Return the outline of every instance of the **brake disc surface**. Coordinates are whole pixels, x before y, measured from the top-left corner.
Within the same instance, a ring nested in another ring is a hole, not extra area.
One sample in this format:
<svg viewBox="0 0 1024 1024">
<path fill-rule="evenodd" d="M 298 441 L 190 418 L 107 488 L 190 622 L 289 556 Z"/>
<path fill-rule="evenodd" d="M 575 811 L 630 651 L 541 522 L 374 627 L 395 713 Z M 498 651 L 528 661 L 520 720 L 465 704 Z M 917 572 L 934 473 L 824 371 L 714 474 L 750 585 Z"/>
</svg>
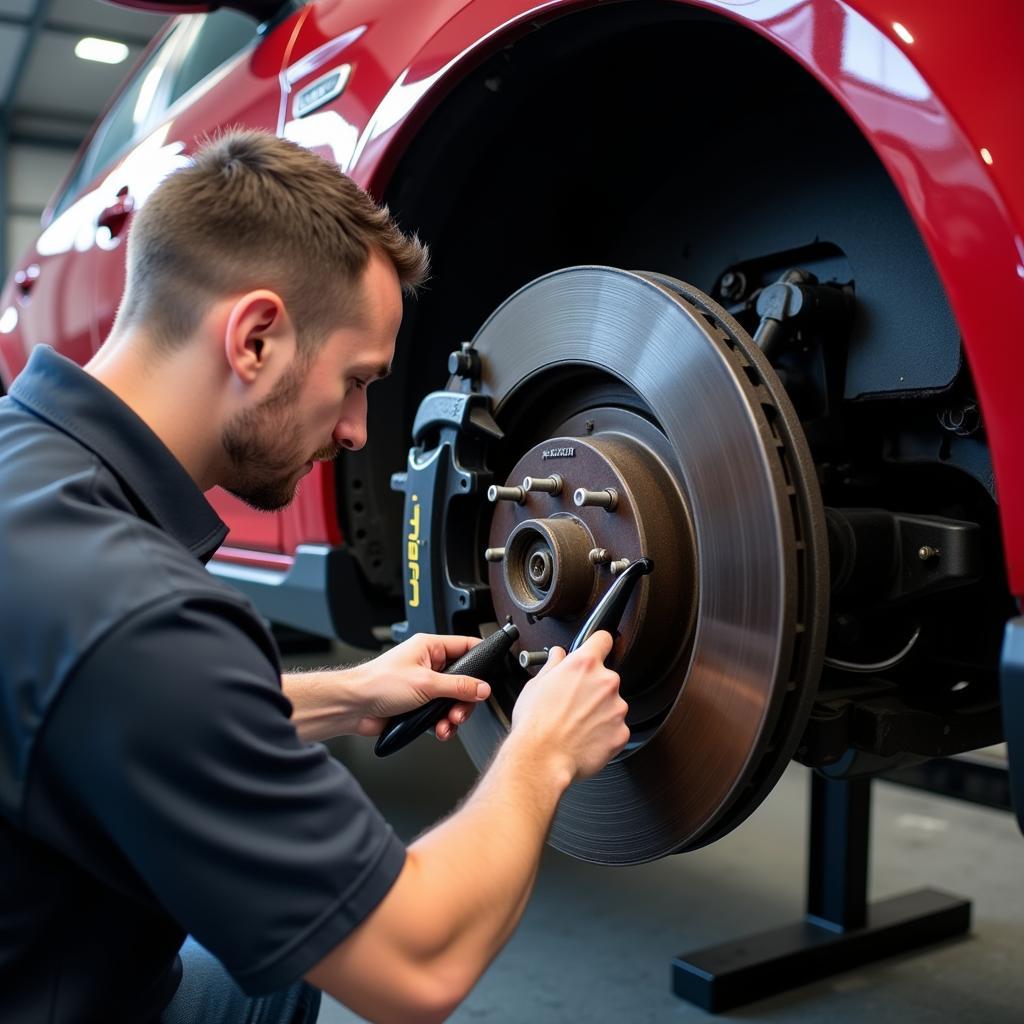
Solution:
<svg viewBox="0 0 1024 1024">
<path fill-rule="evenodd" d="M 527 509 L 495 508 L 489 538 L 499 543 L 533 513 L 547 524 L 570 518 L 566 495 L 605 471 L 626 490 L 616 542 L 634 558 L 642 545 L 655 545 L 655 572 L 639 587 L 617 651 L 626 699 L 636 706 L 633 743 L 595 778 L 572 785 L 560 807 L 549 838 L 553 846 L 580 859 L 615 864 L 639 863 L 704 845 L 734 828 L 763 801 L 793 754 L 812 702 L 821 666 L 827 608 L 827 554 L 820 495 L 800 425 L 773 370 L 738 324 L 702 293 L 668 278 L 585 266 L 548 275 L 524 287 L 492 314 L 472 343 L 481 360 L 480 392 L 490 397 L 495 418 L 501 425 L 542 421 L 554 394 L 542 382 L 555 378 L 565 409 L 552 448 L 507 452 L 510 486 L 530 459 L 573 449 L 573 457 L 556 460 L 567 486 L 553 519 L 558 495 L 540 496 L 550 504 Z M 482 769 L 507 731 L 510 702 L 497 695 L 459 731 L 473 761 Z M 558 630 L 509 601 L 507 578 L 492 565 L 489 577 L 496 613 L 511 609 L 527 632 Z M 590 539 L 606 530 L 606 510 L 582 508 L 574 522 Z M 608 380 L 608 397 L 573 403 L 574 381 Z M 655 499 L 633 483 L 642 462 L 657 485 Z M 574 581 L 576 601 L 590 602 L 609 580 L 599 576 L 586 596 Z M 567 527 L 559 527 L 577 555 L 583 542 Z"/>
</svg>

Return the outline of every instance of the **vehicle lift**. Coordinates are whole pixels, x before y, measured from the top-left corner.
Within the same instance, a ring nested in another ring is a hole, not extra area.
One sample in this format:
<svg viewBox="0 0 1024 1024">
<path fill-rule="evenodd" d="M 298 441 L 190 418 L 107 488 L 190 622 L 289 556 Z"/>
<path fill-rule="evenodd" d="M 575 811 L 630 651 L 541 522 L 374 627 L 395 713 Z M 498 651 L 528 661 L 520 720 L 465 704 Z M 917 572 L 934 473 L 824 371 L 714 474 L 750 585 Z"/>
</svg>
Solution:
<svg viewBox="0 0 1024 1024">
<path fill-rule="evenodd" d="M 870 827 L 871 778 L 839 779 L 811 771 L 811 788 L 806 913 L 801 921 L 741 939 L 677 956 L 672 963 L 672 983 L 674 994 L 715 1014 L 863 965 L 965 934 L 970 926 L 971 902 L 927 887 L 871 904 L 867 899 Z"/>
</svg>

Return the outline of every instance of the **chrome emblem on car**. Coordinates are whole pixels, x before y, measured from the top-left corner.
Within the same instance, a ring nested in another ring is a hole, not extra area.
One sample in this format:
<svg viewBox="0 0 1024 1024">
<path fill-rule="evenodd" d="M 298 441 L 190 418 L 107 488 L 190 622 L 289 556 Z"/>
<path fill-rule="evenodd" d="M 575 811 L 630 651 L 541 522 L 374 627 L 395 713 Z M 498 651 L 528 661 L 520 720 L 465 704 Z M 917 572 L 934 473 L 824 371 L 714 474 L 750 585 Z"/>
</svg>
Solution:
<svg viewBox="0 0 1024 1024">
<path fill-rule="evenodd" d="M 351 72 L 351 64 L 344 64 L 328 72 L 297 93 L 293 102 L 292 112 L 295 119 L 303 117 L 339 96 L 348 84 Z"/>
</svg>

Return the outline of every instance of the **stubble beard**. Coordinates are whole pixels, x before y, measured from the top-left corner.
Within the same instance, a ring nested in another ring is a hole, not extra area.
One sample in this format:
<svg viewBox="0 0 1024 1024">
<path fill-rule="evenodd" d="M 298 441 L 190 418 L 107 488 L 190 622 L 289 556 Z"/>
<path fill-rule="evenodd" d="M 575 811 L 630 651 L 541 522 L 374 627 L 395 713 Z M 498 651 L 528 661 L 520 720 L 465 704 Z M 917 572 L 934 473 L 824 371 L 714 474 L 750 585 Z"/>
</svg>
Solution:
<svg viewBox="0 0 1024 1024">
<path fill-rule="evenodd" d="M 301 432 L 295 410 L 308 369 L 305 365 L 296 365 L 288 370 L 271 393 L 257 407 L 239 412 L 222 432 L 222 444 L 234 471 L 231 479 L 223 484 L 224 489 L 257 511 L 275 512 L 287 507 L 294 499 L 306 461 L 330 461 L 340 453 L 341 447 L 333 442 L 306 456 L 296 439 Z"/>
</svg>

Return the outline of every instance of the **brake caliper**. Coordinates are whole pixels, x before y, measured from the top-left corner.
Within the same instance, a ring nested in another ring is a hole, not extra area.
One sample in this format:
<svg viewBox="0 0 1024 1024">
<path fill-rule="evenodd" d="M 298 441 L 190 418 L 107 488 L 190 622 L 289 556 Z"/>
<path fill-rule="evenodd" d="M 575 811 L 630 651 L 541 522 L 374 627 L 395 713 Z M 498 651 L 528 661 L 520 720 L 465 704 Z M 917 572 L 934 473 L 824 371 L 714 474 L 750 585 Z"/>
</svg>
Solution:
<svg viewBox="0 0 1024 1024">
<path fill-rule="evenodd" d="M 433 392 L 424 398 L 416 414 L 413 430 L 414 446 L 410 449 L 406 471 L 392 474 L 391 489 L 405 493 L 403 570 L 406 619 L 392 627 L 396 641 L 418 632 L 451 632 L 456 615 L 474 611 L 488 591 L 473 563 L 473 545 L 460 545 L 450 554 L 444 541 L 452 514 L 461 499 L 478 495 L 492 480 L 483 460 L 488 442 L 501 440 L 503 433 L 491 414 L 490 399 L 479 392 L 444 391 Z"/>
</svg>

